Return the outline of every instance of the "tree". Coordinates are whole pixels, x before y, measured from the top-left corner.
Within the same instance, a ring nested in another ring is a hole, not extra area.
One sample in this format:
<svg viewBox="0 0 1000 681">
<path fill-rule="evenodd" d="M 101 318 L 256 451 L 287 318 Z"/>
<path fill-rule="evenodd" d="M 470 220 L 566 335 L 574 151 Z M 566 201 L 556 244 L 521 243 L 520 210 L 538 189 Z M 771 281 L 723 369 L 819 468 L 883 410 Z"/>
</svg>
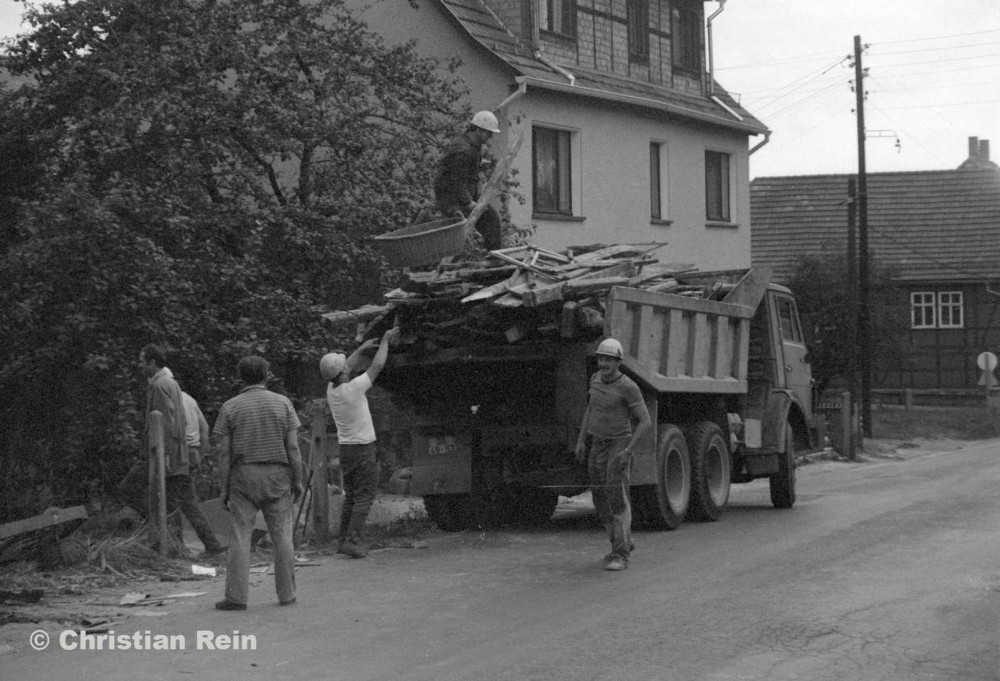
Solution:
<svg viewBox="0 0 1000 681">
<path fill-rule="evenodd" d="M 412 46 L 389 47 L 346 10 L 342 0 L 248 0 L 236 3 L 207 0 L 80 0 L 28 8 L 25 17 L 31 31 L 12 42 L 0 65 L 28 82 L 0 102 L 0 127 L 19 134 L 0 136 L 3 155 L 20 145 L 30 148 L 30 177 L 0 184 L 17 224 L 4 236 L 0 278 L 0 394 L 17 396 L 0 407 L 1 519 L 25 510 L 23 491 L 49 484 L 57 500 L 79 502 L 85 480 L 107 488 L 116 481 L 139 446 L 143 387 L 134 366 L 139 347 L 159 341 L 172 351 L 171 366 L 185 387 L 210 411 L 233 393 L 233 370 L 240 355 L 257 352 L 279 364 L 319 356 L 330 340 L 319 324 L 319 307 L 352 307 L 372 299 L 389 275 L 365 238 L 406 224 L 429 194 L 435 158 L 446 139 L 469 114 L 452 64 L 418 57 Z"/>
<path fill-rule="evenodd" d="M 850 331 L 856 327 L 856 309 L 851 300 L 850 283 L 852 279 L 846 256 L 805 256 L 798 261 L 787 285 L 795 293 L 809 351 L 809 357 L 818 392 L 822 393 L 832 381 L 839 378 L 848 381 L 852 359 L 861 351 Z M 906 309 L 900 305 L 900 294 L 889 270 L 870 258 L 870 318 L 873 366 L 888 370 L 896 365 L 899 355 L 899 329 L 904 328 Z"/>
</svg>

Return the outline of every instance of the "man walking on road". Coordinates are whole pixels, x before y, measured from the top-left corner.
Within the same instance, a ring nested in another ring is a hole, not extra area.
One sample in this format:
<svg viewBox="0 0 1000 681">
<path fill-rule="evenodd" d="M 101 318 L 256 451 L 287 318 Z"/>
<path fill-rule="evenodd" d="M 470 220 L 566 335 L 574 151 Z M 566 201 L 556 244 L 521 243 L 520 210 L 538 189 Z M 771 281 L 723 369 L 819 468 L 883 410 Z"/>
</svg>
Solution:
<svg viewBox="0 0 1000 681">
<path fill-rule="evenodd" d="M 376 446 L 376 435 L 366 395 L 384 366 L 387 358 L 389 345 L 399 336 L 399 329 L 395 327 L 385 332 L 378 344 L 378 349 L 369 367 L 352 378 L 365 352 L 378 342 L 371 338 L 363 344 L 348 358 L 342 353 L 328 353 L 321 359 L 320 368 L 323 378 L 328 381 L 327 398 L 337 428 L 345 495 L 341 516 L 337 551 L 353 558 L 364 558 L 367 554 L 362 538 L 364 526 L 377 492 L 379 473 Z"/>
<path fill-rule="evenodd" d="M 631 460 L 637 444 L 649 428 L 651 420 L 639 387 L 619 370 L 624 351 L 620 342 L 611 337 L 601 342 L 596 351 L 599 370 L 590 378 L 589 397 L 576 447 L 576 458 L 581 463 L 587 459 L 589 450 L 588 470 L 595 508 L 608 533 L 612 550 L 605 558 L 607 570 L 619 571 L 627 568 L 630 554 L 634 547 L 631 537 L 631 508 L 629 498 L 629 483 Z"/>
<path fill-rule="evenodd" d="M 144 432 L 142 438 L 143 453 L 148 449 L 148 417 L 154 410 L 162 413 L 164 438 L 165 484 L 168 514 L 179 508 L 192 526 L 205 549 L 202 557 L 209 558 L 219 555 L 225 550 L 216 537 L 207 518 L 201 509 L 190 473 L 190 466 L 199 462 L 192 459 L 187 430 L 187 416 L 182 392 L 166 363 L 165 353 L 158 345 L 148 344 L 141 350 L 139 360 L 142 370 L 148 382 Z M 119 498 L 143 517 L 148 515 L 148 476 L 149 464 L 146 456 L 131 468 L 119 486 Z M 195 460 L 200 455 L 194 452 Z"/>
<path fill-rule="evenodd" d="M 263 513 L 273 547 L 276 592 L 281 606 L 296 603 L 293 538 L 293 506 L 303 495 L 301 458 L 298 446 L 298 430 L 300 421 L 289 399 L 265 388 L 269 369 L 269 363 L 258 355 L 241 358 L 238 367 L 239 376 L 245 387 L 240 394 L 223 403 L 213 431 L 217 439 L 223 505 L 232 515 L 232 531 L 226 576 L 225 599 L 214 604 L 218 610 L 245 610 L 247 606 L 252 531 L 258 510 Z"/>
</svg>

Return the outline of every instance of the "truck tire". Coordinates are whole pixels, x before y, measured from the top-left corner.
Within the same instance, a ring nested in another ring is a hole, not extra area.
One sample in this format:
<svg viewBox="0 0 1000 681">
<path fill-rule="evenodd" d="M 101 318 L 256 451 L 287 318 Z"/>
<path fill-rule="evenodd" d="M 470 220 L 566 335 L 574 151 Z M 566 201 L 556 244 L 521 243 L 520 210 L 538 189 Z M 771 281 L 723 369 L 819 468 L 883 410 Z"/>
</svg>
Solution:
<svg viewBox="0 0 1000 681">
<path fill-rule="evenodd" d="M 691 463 L 691 498 L 687 516 L 690 520 L 701 521 L 717 521 L 727 505 L 730 491 L 731 477 L 731 460 L 726 441 L 718 424 L 708 421 L 695 423 L 686 433 Z"/>
<path fill-rule="evenodd" d="M 441 530 L 447 532 L 457 532 L 473 527 L 476 523 L 470 496 L 466 494 L 441 494 L 423 496 L 424 506 L 431 521 Z"/>
<path fill-rule="evenodd" d="M 786 424 L 785 445 L 785 453 L 779 456 L 779 468 L 778 472 L 770 476 L 770 495 L 773 506 L 778 509 L 791 509 L 796 501 L 796 474 L 795 443 L 794 434 L 791 424 Z"/>
<path fill-rule="evenodd" d="M 641 525 L 654 530 L 675 530 L 685 516 L 689 508 L 691 489 L 691 466 L 687 443 L 681 430 L 674 425 L 662 423 L 658 425 L 657 464 L 657 483 L 650 485 L 639 485 L 631 487 L 630 492 L 635 517 Z"/>
</svg>

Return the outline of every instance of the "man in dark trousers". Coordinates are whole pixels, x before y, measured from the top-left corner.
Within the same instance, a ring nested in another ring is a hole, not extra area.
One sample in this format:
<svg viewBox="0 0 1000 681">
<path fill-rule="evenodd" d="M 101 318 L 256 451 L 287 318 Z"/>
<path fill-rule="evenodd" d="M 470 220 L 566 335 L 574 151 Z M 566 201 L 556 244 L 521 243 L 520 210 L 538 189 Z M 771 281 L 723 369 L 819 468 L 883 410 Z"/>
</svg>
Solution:
<svg viewBox="0 0 1000 681">
<path fill-rule="evenodd" d="M 601 342 L 596 351 L 598 370 L 590 379 L 589 400 L 583 419 L 576 448 L 577 459 L 582 462 L 589 452 L 588 468 L 595 508 L 608 533 L 612 550 L 605 558 L 607 570 L 620 571 L 627 567 L 633 544 L 631 537 L 631 508 L 629 498 L 629 481 L 632 456 L 639 441 L 650 427 L 651 420 L 640 389 L 630 378 L 621 372 L 620 365 L 623 358 L 623 347 L 617 339 L 609 338 Z"/>
<path fill-rule="evenodd" d="M 251 539 L 257 512 L 262 511 L 274 550 L 275 585 L 280 605 L 287 606 L 296 603 L 293 538 L 293 504 L 298 502 L 303 493 L 301 456 L 298 447 L 298 430 L 300 421 L 289 398 L 265 389 L 270 365 L 263 357 L 248 356 L 239 360 L 238 373 L 244 388 L 240 393 L 223 404 L 214 427 L 222 487 L 222 505 L 232 514 L 232 531 L 226 575 L 225 599 L 214 604 L 218 610 L 246 610 L 248 600 Z"/>
<path fill-rule="evenodd" d="M 483 159 L 482 148 L 495 134 L 500 132 L 498 120 L 489 110 L 476 113 L 466 131 L 451 141 L 440 163 L 434 185 L 435 198 L 438 209 L 448 218 L 458 213 L 466 217 L 471 213 L 479 197 L 479 176 Z M 486 250 L 496 250 L 502 248 L 500 216 L 493 207 L 488 205 L 474 226 L 482 236 Z"/>
<path fill-rule="evenodd" d="M 345 496 L 342 510 L 337 551 L 353 558 L 363 558 L 368 554 L 362 538 L 366 520 L 376 496 L 379 476 L 375 429 L 366 395 L 387 361 L 389 345 L 398 338 L 400 331 L 397 326 L 385 331 L 380 341 L 371 339 L 362 344 L 348 359 L 343 353 L 327 353 L 320 361 L 321 376 L 328 381 L 327 400 L 337 428 L 340 460 L 344 480 Z M 371 348 L 378 347 L 368 369 L 360 371 L 363 355 Z"/>
<path fill-rule="evenodd" d="M 141 443 L 143 453 L 148 450 L 148 417 L 154 410 L 162 413 L 164 438 L 165 484 L 168 513 L 180 508 L 206 549 L 200 558 L 211 558 L 221 554 L 226 550 L 219 542 L 200 506 L 190 473 L 191 465 L 197 465 L 198 451 L 193 456 L 189 448 L 186 428 L 187 420 L 182 391 L 166 364 L 165 353 L 161 347 L 150 343 L 141 350 L 139 358 L 141 369 L 148 382 L 147 393 L 146 424 Z M 119 487 L 119 498 L 143 517 L 148 513 L 148 461 L 144 457 L 132 467 Z"/>
</svg>

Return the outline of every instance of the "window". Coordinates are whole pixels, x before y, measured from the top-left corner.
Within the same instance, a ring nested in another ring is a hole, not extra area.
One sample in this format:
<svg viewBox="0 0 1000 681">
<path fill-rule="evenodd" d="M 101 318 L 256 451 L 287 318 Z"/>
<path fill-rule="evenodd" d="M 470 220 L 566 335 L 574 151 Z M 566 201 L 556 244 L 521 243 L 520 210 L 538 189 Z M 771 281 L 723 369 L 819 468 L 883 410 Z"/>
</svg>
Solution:
<svg viewBox="0 0 1000 681">
<path fill-rule="evenodd" d="M 964 328 L 964 308 L 963 293 L 959 291 L 944 291 L 942 292 L 911 292 L 911 328 L 916 329 L 953 328 Z"/>
<path fill-rule="evenodd" d="M 926 328 L 936 328 L 935 301 L 935 294 L 932 292 L 918 292 L 916 293 L 911 293 L 911 325 L 913 329 Z"/>
<path fill-rule="evenodd" d="M 706 218 L 710 221 L 731 222 L 730 202 L 730 155 L 723 152 L 705 151 L 706 204 Z"/>
<path fill-rule="evenodd" d="M 777 304 L 782 340 L 804 345 L 803 337 L 793 301 L 787 298 L 777 298 Z"/>
<path fill-rule="evenodd" d="M 667 215 L 664 199 L 663 178 L 664 155 L 665 143 L 653 141 L 650 145 L 650 215 L 653 220 L 665 220 Z"/>
<path fill-rule="evenodd" d="M 532 165 L 533 177 L 532 182 L 533 212 L 572 215 L 571 168 L 571 135 L 569 131 L 540 127 L 532 127 Z"/>
<path fill-rule="evenodd" d="M 649 63 L 649 7 L 648 0 L 627 0 L 627 15 L 629 58 L 631 63 Z"/>
<path fill-rule="evenodd" d="M 674 68 L 697 73 L 701 71 L 701 43 L 702 27 L 700 2 L 682 3 L 672 11 L 672 32 L 673 64 Z"/>
<path fill-rule="evenodd" d="M 560 34 L 566 36 L 575 36 L 575 0 L 542 0 L 541 8 L 540 29 L 547 32 Z"/>
</svg>

